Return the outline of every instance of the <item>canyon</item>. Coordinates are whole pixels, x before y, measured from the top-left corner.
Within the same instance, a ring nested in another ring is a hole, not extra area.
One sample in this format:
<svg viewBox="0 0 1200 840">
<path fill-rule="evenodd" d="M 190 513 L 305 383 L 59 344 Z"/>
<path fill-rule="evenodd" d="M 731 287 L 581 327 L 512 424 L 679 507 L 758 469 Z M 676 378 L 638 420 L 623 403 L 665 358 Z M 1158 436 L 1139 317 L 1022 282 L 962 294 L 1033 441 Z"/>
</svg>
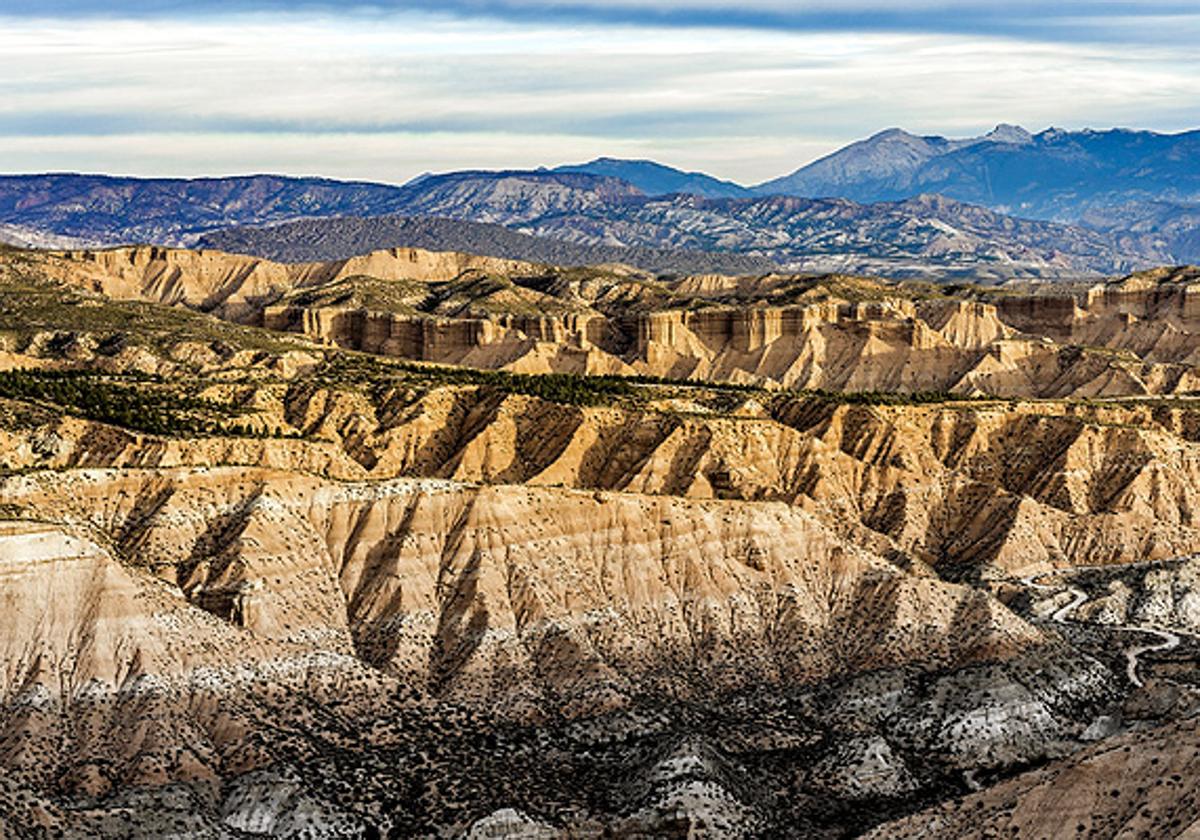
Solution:
<svg viewBox="0 0 1200 840">
<path fill-rule="evenodd" d="M 1096 284 L 983 287 L 881 281 L 852 275 L 662 276 L 620 265 L 575 268 L 419 249 L 388 249 L 342 260 L 288 264 L 212 251 L 137 247 L 51 253 L 35 258 L 35 272 L 115 298 L 195 308 L 240 323 L 299 334 L 349 349 L 428 362 L 521 372 L 641 375 L 836 391 L 931 391 L 1004 397 L 1119 397 L 1179 394 L 1200 390 L 1193 371 L 1200 358 L 1200 276 L 1195 268 L 1156 269 Z"/>
<path fill-rule="evenodd" d="M 619 264 L 575 267 L 399 247 L 329 262 L 288 264 L 214 251 L 145 247 L 0 252 L 0 828 L 16 837 L 786 836 L 980 837 L 1013 830 L 1049 834 L 1068 824 L 1084 836 L 1186 836 L 1200 822 L 1194 742 L 1200 626 L 1200 271 L 1169 267 L 1093 283 L 980 287 L 830 274 L 658 275 Z"/>
</svg>

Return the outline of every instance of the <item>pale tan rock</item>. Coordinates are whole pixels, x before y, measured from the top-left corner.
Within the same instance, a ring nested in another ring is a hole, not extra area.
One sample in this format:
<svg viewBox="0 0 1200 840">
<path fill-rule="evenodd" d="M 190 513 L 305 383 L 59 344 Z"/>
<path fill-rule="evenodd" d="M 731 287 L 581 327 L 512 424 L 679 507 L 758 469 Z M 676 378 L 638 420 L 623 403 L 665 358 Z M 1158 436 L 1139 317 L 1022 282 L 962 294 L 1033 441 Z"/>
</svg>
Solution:
<svg viewBox="0 0 1200 840">
<path fill-rule="evenodd" d="M 952 298 L 910 299 L 902 287 L 833 274 L 825 286 L 782 274 L 740 278 L 686 277 L 663 285 L 619 267 L 587 269 L 581 277 L 556 267 L 460 254 L 391 249 L 336 262 L 287 265 L 220 252 L 140 247 L 38 255 L 37 267 L 45 276 L 111 296 L 201 309 L 234 320 L 302 334 L 325 344 L 410 359 L 530 373 L 641 374 L 841 391 L 947 391 L 1008 397 L 1111 397 L 1182 393 L 1200 389 L 1200 281 L 1192 269 L 1156 270 L 1076 293 L 1001 294 L 991 302 Z M 407 304 L 398 310 L 335 302 L 308 304 L 302 290 L 339 289 L 361 277 L 419 303 L 428 284 L 457 284 L 455 293 L 425 313 Z M 93 358 L 84 335 L 69 350 L 78 359 Z M 680 309 L 684 295 L 719 305 Z"/>
</svg>

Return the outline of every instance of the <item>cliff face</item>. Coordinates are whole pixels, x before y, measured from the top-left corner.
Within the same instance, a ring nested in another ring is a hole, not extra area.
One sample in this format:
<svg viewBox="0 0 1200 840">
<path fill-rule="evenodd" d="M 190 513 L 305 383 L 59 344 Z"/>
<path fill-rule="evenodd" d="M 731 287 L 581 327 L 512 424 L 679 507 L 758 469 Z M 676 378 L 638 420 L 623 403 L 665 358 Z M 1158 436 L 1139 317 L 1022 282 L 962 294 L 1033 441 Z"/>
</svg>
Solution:
<svg viewBox="0 0 1200 840">
<path fill-rule="evenodd" d="M 372 264 L 263 268 L 218 257 L 132 251 L 100 258 L 10 254 L 0 288 L 0 830 L 100 836 L 451 835 L 503 830 L 663 837 L 683 827 L 734 836 L 839 836 L 881 825 L 916 831 L 897 819 L 975 789 L 992 826 L 1021 789 L 1060 802 L 1062 781 L 1017 775 L 1028 766 L 1075 767 L 1093 743 L 1184 717 L 1200 702 L 1190 684 L 1200 545 L 1200 408 L 1189 398 L 1032 399 L 1039 394 L 1184 390 L 1190 366 L 1068 345 L 1033 332 L 1169 322 L 1189 341 L 1188 273 L 1136 278 L 1077 298 L 959 296 L 848 278 L 652 278 L 618 267 L 511 274 L 452 256 L 385 254 Z M 290 334 L 217 319 L 244 305 L 242 317 L 287 310 Z M 662 372 L 681 381 L 523 375 L 519 371 Z M 896 391 L 888 394 L 784 392 L 781 382 Z M 1012 400 L 923 393 L 952 380 L 959 391 L 1013 391 Z M 428 355 L 477 367 L 442 368 L 402 361 Z M 943 815 L 946 837 L 965 826 Z"/>
<path fill-rule="evenodd" d="M 782 305 L 773 303 L 821 282 L 771 275 L 761 278 L 684 278 L 664 284 L 629 269 L 570 271 L 515 261 L 398 248 L 330 263 L 284 265 L 212 252 L 141 248 L 64 254 L 37 258 L 37 271 L 118 298 L 180 305 L 362 351 L 424 361 L 533 373 L 613 373 L 765 384 L 836 391 L 944 391 L 1012 397 L 1100 397 L 1184 393 L 1200 389 L 1200 314 L 1194 270 L 1149 272 L 1089 290 L 1086 294 L 996 294 L 991 302 L 943 295 L 914 297 L 910 289 L 860 282 L 847 291 L 873 299 L 851 303 L 834 281 L 824 297 Z"/>
<path fill-rule="evenodd" d="M 877 305 L 818 304 L 802 307 L 655 313 L 612 320 L 596 315 L 523 318 L 459 319 L 452 323 L 380 312 L 271 306 L 263 310 L 264 327 L 292 331 L 350 348 L 442 364 L 464 364 L 526 372 L 611 372 L 721 381 L 775 383 L 785 387 L 841 391 L 947 391 L 1014 397 L 1120 396 L 1188 392 L 1200 387 L 1195 370 L 1198 346 L 1191 323 L 1165 327 L 1156 321 L 1133 325 L 1125 315 L 1079 313 L 1074 301 L 1033 298 L 1003 306 L 964 303 L 916 308 L 907 300 Z M 1071 313 L 1064 327 L 1057 312 Z M 1102 345 L 1126 354 L 1097 350 Z"/>
<path fill-rule="evenodd" d="M 928 666 L 1010 656 L 1043 640 L 1039 634 L 982 594 L 926 576 L 911 576 L 835 536 L 810 515 L 784 504 L 758 505 L 511 487 L 477 488 L 454 483 L 407 481 L 334 485 L 294 475 L 223 467 L 215 470 L 102 471 L 5 480 L 5 498 L 32 517 L 51 512 L 66 529 L 99 532 L 132 567 L 123 567 L 97 545 L 59 530 L 12 525 L 4 549 L 27 560 L 11 585 L 34 602 L 55 602 L 55 612 L 9 628 L 5 698 L 46 683 L 72 696 L 92 683 L 114 690 L 148 673 L 168 680 L 205 664 L 205 656 L 169 648 L 179 642 L 145 601 L 192 605 L 263 641 L 351 656 L 439 696 L 493 706 L 509 715 L 595 712 L 648 692 L 712 697 L 748 685 L 816 682 L 831 675 L 918 661 Z M 78 654 L 69 674 L 53 667 L 70 648 Z M 61 648 L 21 651 L 31 637 Z M 883 632 L 890 634 L 886 647 L 861 644 Z"/>
</svg>

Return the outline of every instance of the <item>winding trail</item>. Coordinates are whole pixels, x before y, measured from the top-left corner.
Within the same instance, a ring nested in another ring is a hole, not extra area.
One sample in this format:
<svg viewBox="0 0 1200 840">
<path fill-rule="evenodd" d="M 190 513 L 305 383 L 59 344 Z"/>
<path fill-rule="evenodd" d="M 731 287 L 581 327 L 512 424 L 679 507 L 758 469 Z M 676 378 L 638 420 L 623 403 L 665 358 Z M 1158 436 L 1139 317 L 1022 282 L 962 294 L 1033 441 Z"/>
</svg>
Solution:
<svg viewBox="0 0 1200 840">
<path fill-rule="evenodd" d="M 1111 625 L 1111 629 L 1127 632 L 1147 634 L 1158 637 L 1158 642 L 1130 647 L 1125 650 L 1127 678 L 1132 685 L 1139 688 L 1144 687 L 1144 682 L 1138 674 L 1140 659 L 1144 654 L 1169 651 L 1181 644 L 1181 637 L 1175 633 L 1147 626 L 1121 625 Z M 1051 620 L 1057 623 L 1078 623 L 1072 617 L 1075 611 L 1090 600 L 1090 596 L 1083 590 L 1074 586 L 1067 585 L 1066 590 L 1072 594 L 1072 600 L 1052 614 Z M 1062 591 L 1061 587 L 1039 583 L 1037 579 L 1061 573 L 1072 573 L 1102 567 L 1078 567 L 1073 569 L 1032 575 L 1020 578 L 1021 583 L 1031 588 L 1043 591 Z"/>
<path fill-rule="evenodd" d="M 1161 641 L 1157 643 L 1134 647 L 1126 650 L 1127 666 L 1127 675 L 1131 683 L 1138 687 L 1145 685 L 1138 675 L 1139 658 L 1145 653 L 1164 652 L 1172 649 L 1180 645 L 1181 639 L 1177 634 L 1167 631 L 1146 627 L 1121 626 L 1119 629 L 1151 634 L 1159 637 Z"/>
</svg>

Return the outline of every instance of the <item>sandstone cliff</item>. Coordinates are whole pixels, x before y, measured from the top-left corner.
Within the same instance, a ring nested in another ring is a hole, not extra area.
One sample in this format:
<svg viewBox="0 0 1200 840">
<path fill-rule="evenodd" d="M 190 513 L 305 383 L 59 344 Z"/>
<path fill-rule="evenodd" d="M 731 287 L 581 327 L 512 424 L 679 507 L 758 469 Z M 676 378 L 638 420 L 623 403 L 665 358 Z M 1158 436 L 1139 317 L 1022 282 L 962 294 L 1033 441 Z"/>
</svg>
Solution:
<svg viewBox="0 0 1200 840">
<path fill-rule="evenodd" d="M 117 298 L 180 305 L 362 351 L 431 362 L 535 373 L 621 373 L 840 391 L 943 391 L 1011 397 L 1101 397 L 1188 393 L 1200 389 L 1200 308 L 1194 269 L 1161 270 L 1094 287 L 1084 295 L 974 292 L 967 296 L 914 284 L 886 284 L 845 277 L 812 278 L 778 275 L 751 278 L 687 277 L 662 283 L 629 268 L 568 269 L 457 254 L 394 249 L 334 262 L 288 265 L 208 251 L 134 248 L 22 258 L 34 264 L 23 268 Z"/>
<path fill-rule="evenodd" d="M 842 277 L 652 278 L 625 268 L 562 269 L 477 263 L 456 256 L 389 253 L 349 266 L 275 267 L 212 254 L 135 249 L 101 256 L 8 254 L 0 303 L 0 600 L 0 829 L 85 836 L 477 836 L 498 830 L 583 835 L 841 836 L 865 830 L 921 832 L 914 810 L 943 836 L 1001 826 L 1044 831 L 1049 817 L 1008 811 L 1023 796 L 1039 797 L 1073 819 L 1090 807 L 1095 837 L 1113 824 L 1110 809 L 1158 799 L 1140 792 L 1095 806 L 1089 780 L 1115 774 L 1104 744 L 1176 742 L 1147 730 L 1200 709 L 1189 675 L 1194 666 L 1200 531 L 1200 404 L 1175 392 L 1190 390 L 1191 272 L 1160 272 L 1065 296 L 934 289 Z M 1082 346 L 1085 337 L 1123 324 L 1132 346 L 1119 352 Z M 291 334 L 236 323 L 286 313 Z M 946 805 L 984 785 L 971 799 L 978 824 Z M 1185 801 L 1171 812 L 1179 828 L 1200 819 Z M 1171 820 L 1128 818 L 1127 825 L 1171 829 Z M 1159 322 L 1177 332 L 1138 345 Z M 1172 752 L 1180 786 L 1195 774 Z"/>
</svg>

